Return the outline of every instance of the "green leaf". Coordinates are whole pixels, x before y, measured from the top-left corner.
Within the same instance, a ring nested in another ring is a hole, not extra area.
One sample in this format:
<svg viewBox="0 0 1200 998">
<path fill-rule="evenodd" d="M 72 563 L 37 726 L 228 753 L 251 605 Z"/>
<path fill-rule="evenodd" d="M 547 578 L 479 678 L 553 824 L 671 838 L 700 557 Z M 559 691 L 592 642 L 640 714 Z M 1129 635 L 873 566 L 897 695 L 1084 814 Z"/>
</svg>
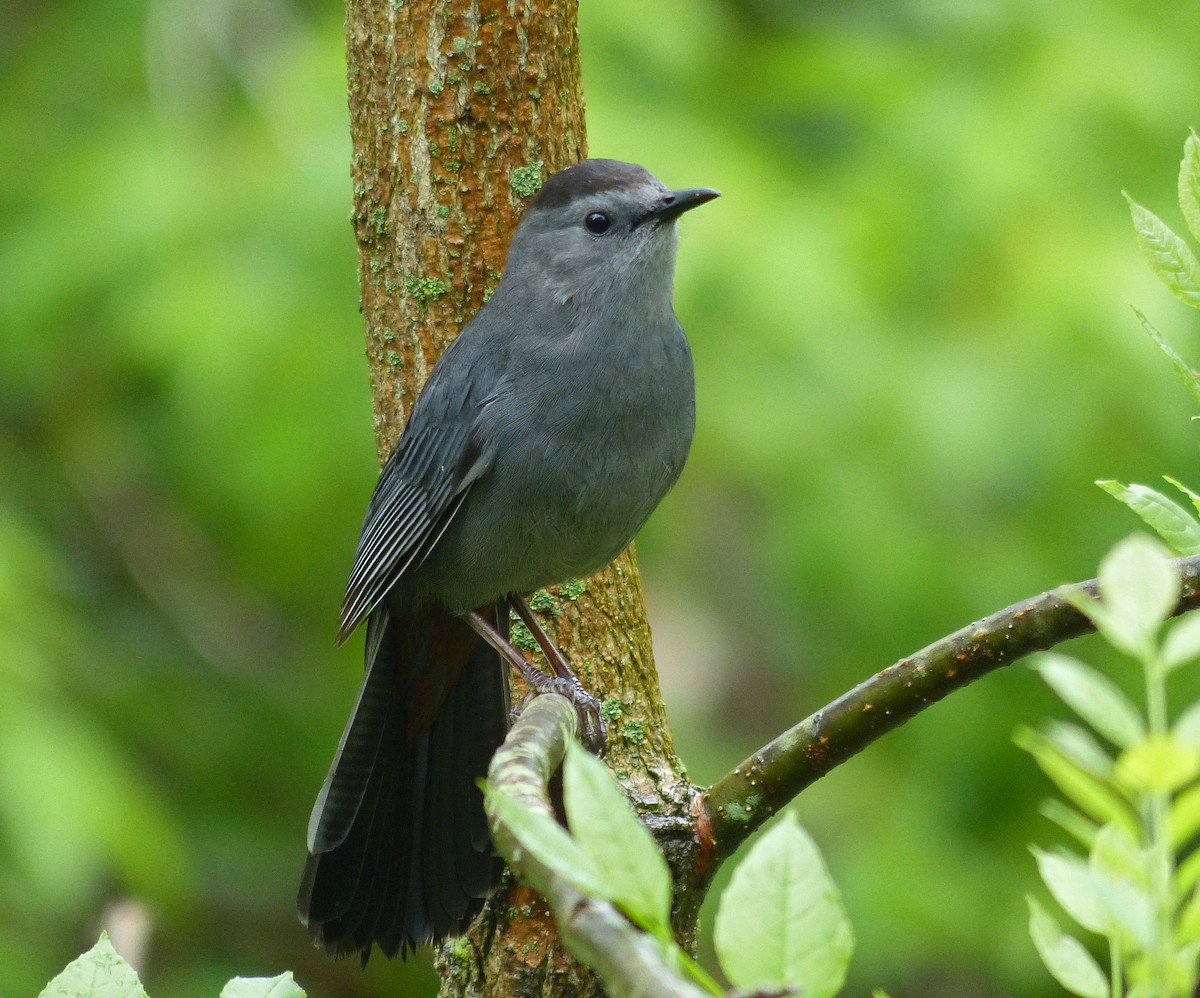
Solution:
<svg viewBox="0 0 1200 998">
<path fill-rule="evenodd" d="M 1063 933 L 1054 919 L 1031 896 L 1026 898 L 1030 909 L 1029 932 L 1036 948 L 1047 969 L 1063 988 L 1080 998 L 1109 998 L 1110 992 L 1107 979 L 1092 956 L 1078 940 Z"/>
<path fill-rule="evenodd" d="M 1117 879 L 1126 879 L 1140 888 L 1146 885 L 1146 858 L 1137 841 L 1133 840 L 1123 829 L 1113 823 L 1099 829 L 1089 853 L 1089 865 Z"/>
<path fill-rule="evenodd" d="M 1167 669 L 1174 669 L 1200 658 L 1200 611 L 1193 611 L 1179 618 L 1168 630 L 1160 652 L 1160 660 Z"/>
<path fill-rule="evenodd" d="M 1105 934 L 1110 925 L 1110 919 L 1106 909 L 1099 897 L 1091 869 L 1082 858 L 1059 853 L 1049 853 L 1032 847 L 1042 880 L 1060 906 L 1082 927 L 1098 934 Z"/>
<path fill-rule="evenodd" d="M 1200 747 L 1200 700 L 1188 707 L 1177 719 L 1172 728 L 1172 735 L 1183 743 Z"/>
<path fill-rule="evenodd" d="M 1164 480 L 1189 497 L 1196 512 L 1200 514 L 1200 495 L 1191 489 L 1186 485 L 1172 476 L 1164 475 Z"/>
<path fill-rule="evenodd" d="M 1177 897 L 1184 897 L 1189 892 L 1195 889 L 1200 882 L 1200 851 L 1193 851 L 1179 864 L 1174 877 L 1174 887 Z"/>
<path fill-rule="evenodd" d="M 1064 853 L 1052 853 L 1032 848 L 1042 879 L 1060 906 L 1082 927 L 1092 932 L 1139 945 L 1145 942 L 1153 926 L 1152 908 L 1144 893 L 1125 874 L 1125 857 L 1117 857 L 1121 870 L 1115 872 L 1108 864 L 1107 857 L 1098 857 L 1099 849 L 1093 851 L 1091 859 L 1087 863 L 1080 857 Z"/>
<path fill-rule="evenodd" d="M 606 766 L 576 743 L 570 742 L 564 764 L 564 802 L 571 831 L 581 849 L 588 854 L 606 887 L 606 896 L 643 928 L 666 940 L 671 938 L 669 919 L 672 888 L 670 871 L 649 830 L 637 818 L 619 785 Z"/>
<path fill-rule="evenodd" d="M 48 983 L 41 993 L 40 998 L 146 998 L 146 994 L 135 971 L 113 948 L 106 933 L 102 932 L 97 943 L 88 951 L 73 961 Z"/>
<path fill-rule="evenodd" d="M 1155 931 L 1155 907 L 1149 890 L 1145 858 L 1127 836 L 1115 826 L 1110 825 L 1101 830 L 1089 858 L 1090 877 L 1094 892 L 1105 913 L 1105 935 L 1118 942 L 1125 948 L 1145 948 L 1151 944 Z"/>
<path fill-rule="evenodd" d="M 1098 480 L 1096 484 L 1124 504 L 1137 515 L 1175 551 L 1184 555 L 1200 553 L 1200 522 L 1187 510 L 1172 499 L 1147 486 L 1134 483 L 1127 485 L 1115 480 Z M 1186 367 L 1186 376 L 1194 379 L 1194 394 L 1200 403 L 1200 373 Z"/>
<path fill-rule="evenodd" d="M 1179 794 L 1171 804 L 1169 818 L 1170 841 L 1176 849 L 1180 848 L 1200 832 L 1200 785 L 1190 787 Z"/>
<path fill-rule="evenodd" d="M 275 977 L 245 978 L 239 977 L 231 979 L 221 991 L 220 998 L 305 998 L 306 993 L 294 980 L 291 972 L 286 972 Z"/>
<path fill-rule="evenodd" d="M 669 940 L 647 935 L 648 940 L 658 948 L 659 956 L 665 966 L 681 976 L 686 976 L 718 998 L 724 998 L 725 990 L 705 971 L 703 967 L 677 944 L 673 938 Z"/>
<path fill-rule="evenodd" d="M 1023 725 L 1014 732 L 1014 743 L 1032 755 L 1039 766 L 1067 798 L 1084 813 L 1102 825 L 1115 822 L 1132 836 L 1137 834 L 1138 827 L 1131 804 L 1114 786 L 1081 768 L 1067 757 L 1042 734 Z"/>
<path fill-rule="evenodd" d="M 1192 307 L 1200 307 L 1200 264 L 1186 243 L 1153 213 L 1135 202 L 1127 196 L 1138 242 L 1152 270 L 1173 294 Z"/>
<path fill-rule="evenodd" d="M 1125 998 L 1191 998 L 1195 994 L 1196 976 L 1196 956 L 1200 947 L 1194 942 L 1185 941 L 1184 945 L 1175 950 L 1152 956 L 1148 954 L 1138 954 L 1128 961 L 1127 979 L 1129 986 Z"/>
<path fill-rule="evenodd" d="M 583 850 L 572 836 L 548 814 L 530 807 L 509 793 L 497 790 L 490 783 L 486 792 L 485 803 L 489 816 L 499 819 L 510 831 L 522 850 L 584 894 L 605 899 L 609 899 L 609 891 L 590 855 Z"/>
<path fill-rule="evenodd" d="M 1193 238 L 1200 241 L 1200 141 L 1194 131 L 1185 140 L 1184 154 L 1181 163 L 1178 184 L 1178 197 L 1182 213 Z"/>
<path fill-rule="evenodd" d="M 1141 534 L 1134 534 L 1115 545 L 1100 562 L 1099 579 L 1102 613 L 1092 615 L 1094 622 L 1108 641 L 1123 651 L 1144 659 L 1150 655 L 1156 633 L 1178 602 L 1180 579 L 1177 569 L 1159 542 Z"/>
<path fill-rule="evenodd" d="M 738 865 L 720 899 L 714 930 L 714 943 L 723 972 L 738 990 L 747 991 L 795 986 L 807 998 L 829 998 L 839 991 L 845 978 L 853 945 L 852 931 L 837 890 L 816 847 L 791 813 L 785 813 L 774 827 L 768 830 Z"/>
<path fill-rule="evenodd" d="M 1098 732 L 1116 745 L 1122 747 L 1132 744 L 1144 736 L 1144 726 L 1137 710 L 1127 697 L 1112 681 L 1076 659 L 1057 653 L 1041 653 L 1036 658 L 1032 666 L 1067 705 Z"/>
<path fill-rule="evenodd" d="M 1200 773 L 1200 748 L 1168 735 L 1151 737 L 1126 749 L 1117 760 L 1115 776 L 1118 783 L 1131 792 L 1143 794 L 1163 793 L 1170 794 L 1194 780 Z"/>
<path fill-rule="evenodd" d="M 1155 931 L 1154 907 L 1151 897 L 1129 881 L 1107 875 L 1093 869 L 1092 875 L 1096 885 L 1097 893 L 1104 907 L 1108 921 L 1105 933 L 1110 939 L 1119 940 L 1124 948 L 1138 948 L 1145 949 L 1151 945 Z"/>
<path fill-rule="evenodd" d="M 1148 645 L 1157 629 L 1169 616 L 1178 602 L 1181 581 L 1178 569 L 1159 542 L 1142 534 L 1134 534 L 1121 541 L 1102 559 L 1099 570 L 1100 594 L 1107 610 L 1123 633 L 1128 636 L 1132 647 L 1141 648 Z"/>
<path fill-rule="evenodd" d="M 1068 758 L 1084 769 L 1103 779 L 1111 777 L 1115 762 L 1088 730 L 1077 724 L 1061 721 L 1049 721 L 1045 727 L 1045 736 Z"/>
<path fill-rule="evenodd" d="M 1166 339 L 1157 329 L 1144 313 L 1134 306 L 1131 306 L 1136 316 L 1146 332 L 1168 358 L 1175 369 L 1177 375 L 1191 393 L 1196 402 L 1200 402 L 1200 372 L 1190 366 L 1174 349 Z"/>
<path fill-rule="evenodd" d="M 1178 994 L 1186 996 L 1194 996 L 1197 989 L 1197 962 L 1200 955 L 1200 941 L 1192 937 L 1172 954 L 1169 964 L 1170 979 Z M 1180 939 L 1188 939 L 1181 934 Z"/>
<path fill-rule="evenodd" d="M 1057 798 L 1050 798 L 1039 804 L 1039 813 L 1057 825 L 1083 846 L 1090 850 L 1095 840 L 1100 826 Z"/>
<path fill-rule="evenodd" d="M 1177 936 L 1182 939 L 1195 939 L 1200 936 L 1200 892 L 1193 891 L 1181 909 L 1177 918 Z"/>
</svg>

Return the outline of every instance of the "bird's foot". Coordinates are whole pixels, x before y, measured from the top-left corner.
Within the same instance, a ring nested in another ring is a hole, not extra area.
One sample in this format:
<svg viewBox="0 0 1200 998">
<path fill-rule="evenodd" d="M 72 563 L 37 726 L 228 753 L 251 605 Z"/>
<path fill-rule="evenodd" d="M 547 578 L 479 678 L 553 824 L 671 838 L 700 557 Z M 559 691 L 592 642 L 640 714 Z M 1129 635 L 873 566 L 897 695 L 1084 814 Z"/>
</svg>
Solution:
<svg viewBox="0 0 1200 998">
<path fill-rule="evenodd" d="M 519 618 L 528 628 L 554 671 L 554 677 L 546 677 L 544 673 L 538 673 L 548 682 L 542 692 L 556 692 L 566 697 L 574 705 L 579 720 L 581 741 L 594 754 L 602 754 L 606 744 L 606 731 L 599 700 L 584 687 L 570 666 L 564 655 L 547 633 L 523 597 L 513 596 L 510 601 Z"/>
<path fill-rule="evenodd" d="M 533 666 L 521 657 L 520 664 L 510 659 L 530 688 L 513 708 L 512 717 L 514 722 L 534 696 L 550 693 L 561 695 L 571 702 L 577 714 L 581 741 L 592 754 L 603 754 L 606 744 L 606 727 L 602 714 L 602 703 L 586 689 L 573 674 L 568 677 L 553 676 Z"/>
<path fill-rule="evenodd" d="M 602 704 L 598 699 L 584 688 L 574 675 L 567 679 L 556 677 L 551 678 L 548 691 L 556 692 L 568 699 L 574 706 L 579 723 L 580 737 L 584 747 L 594 754 L 602 756 L 606 747 L 606 727 L 602 714 Z"/>
<path fill-rule="evenodd" d="M 601 702 L 585 688 L 571 669 L 565 657 L 549 637 L 524 600 L 518 597 L 511 597 L 512 604 L 518 615 L 530 630 L 554 670 L 552 675 L 540 670 L 525 659 L 485 616 L 478 611 L 473 611 L 466 616 L 467 623 L 515 668 L 531 689 L 531 693 L 556 693 L 567 698 L 574 706 L 578 717 L 581 739 L 586 748 L 596 754 L 602 754 L 606 743 L 606 728 L 601 712 Z M 523 697 L 514 713 L 519 714 L 526 701 Z"/>
</svg>

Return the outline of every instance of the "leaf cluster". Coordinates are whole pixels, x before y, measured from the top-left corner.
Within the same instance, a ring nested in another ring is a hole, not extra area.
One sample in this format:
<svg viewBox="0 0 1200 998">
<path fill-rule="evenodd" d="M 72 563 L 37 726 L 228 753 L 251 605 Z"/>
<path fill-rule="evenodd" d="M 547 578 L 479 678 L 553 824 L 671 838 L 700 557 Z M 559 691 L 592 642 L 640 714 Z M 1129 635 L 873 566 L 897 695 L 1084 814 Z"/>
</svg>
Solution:
<svg viewBox="0 0 1200 998">
<path fill-rule="evenodd" d="M 102 932 L 98 941 L 92 948 L 73 961 L 43 989 L 39 998 L 144 998 L 148 998 L 136 972 L 115 950 L 106 933 Z M 306 993 L 294 980 L 291 971 L 269 978 L 234 978 L 220 991 L 220 998 L 305 998 Z"/>
<path fill-rule="evenodd" d="M 1139 662 L 1145 683 L 1145 704 L 1139 708 L 1115 683 L 1075 658 L 1060 654 L 1042 654 L 1034 667 L 1082 723 L 1056 722 L 1039 731 L 1020 729 L 1015 736 L 1067 799 L 1048 801 L 1042 810 L 1074 840 L 1073 848 L 1034 851 L 1041 877 L 1055 900 L 1078 926 L 1107 942 L 1109 961 L 1105 971 L 1080 939 L 1062 929 L 1054 917 L 1036 900 L 1029 897 L 1031 937 L 1048 970 L 1066 990 L 1083 998 L 1185 998 L 1195 991 L 1200 950 L 1200 855 L 1194 848 L 1200 829 L 1200 704 L 1194 704 L 1171 723 L 1167 707 L 1166 683 L 1170 674 L 1200 657 L 1200 615 L 1188 614 L 1164 628 L 1179 595 L 1179 578 L 1165 550 L 1155 540 L 1136 535 L 1118 545 L 1101 564 L 1098 599 L 1079 598 L 1077 604 L 1107 642 Z"/>
<path fill-rule="evenodd" d="M 1176 297 L 1192 308 L 1200 309 L 1200 261 L 1186 239 L 1177 234 L 1159 217 L 1126 194 L 1138 242 L 1152 271 Z M 1150 487 L 1134 483 L 1128 485 L 1112 480 L 1101 480 L 1097 484 L 1127 506 L 1176 551 L 1185 555 L 1200 553 L 1200 518 L 1173 499 Z M 1178 202 L 1192 239 L 1200 241 L 1200 139 L 1193 131 L 1186 140 L 1178 178 Z M 1146 331 L 1169 359 L 1177 374 L 1196 400 L 1200 404 L 1200 371 L 1188 364 L 1144 314 L 1135 307 L 1135 313 Z M 1175 479 L 1165 476 L 1165 480 L 1187 497 L 1200 512 L 1200 495 Z"/>
<path fill-rule="evenodd" d="M 788 813 L 754 845 L 738 866 L 721 898 L 713 932 L 722 972 L 741 992 L 801 993 L 810 998 L 827 998 L 837 993 L 845 979 L 853 946 L 853 935 L 838 892 L 813 841 Z M 488 809 L 509 827 L 523 849 L 586 896 L 607 900 L 659 944 L 663 962 L 716 996 L 725 992 L 675 941 L 670 924 L 672 887 L 670 871 L 649 830 L 638 819 L 608 767 L 571 742 L 563 765 L 564 803 L 569 831 L 545 813 L 531 810 L 494 783 L 488 787 Z"/>
</svg>

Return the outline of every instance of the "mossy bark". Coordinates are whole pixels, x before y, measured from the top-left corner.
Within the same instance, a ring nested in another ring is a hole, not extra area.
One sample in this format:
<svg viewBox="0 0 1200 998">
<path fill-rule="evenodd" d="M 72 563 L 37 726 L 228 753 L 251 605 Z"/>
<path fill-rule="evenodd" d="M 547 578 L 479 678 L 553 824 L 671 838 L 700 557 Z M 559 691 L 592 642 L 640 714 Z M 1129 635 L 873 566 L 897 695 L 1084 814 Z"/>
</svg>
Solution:
<svg viewBox="0 0 1200 998">
<path fill-rule="evenodd" d="M 359 246 L 363 312 L 379 454 L 384 460 L 396 442 L 417 395 L 434 363 L 499 280 L 510 236 L 529 195 L 547 175 L 584 157 L 586 151 L 575 0 L 513 0 L 349 0 L 347 7 L 348 84 L 352 140 L 353 222 Z M 631 548 L 608 571 L 540 597 L 534 604 L 591 691 L 605 701 L 610 740 L 607 758 L 641 810 L 665 828 L 686 826 L 695 793 L 677 762 L 661 699 L 637 568 Z M 523 887 L 502 888 L 467 937 L 450 943 L 437 958 L 445 995 L 598 995 L 594 977 L 564 954 L 541 900 Z M 681 919 L 682 935 L 690 935 L 695 912 Z"/>
<path fill-rule="evenodd" d="M 518 192 L 536 189 L 538 180 L 586 155 L 574 1 L 517 3 L 517 15 L 495 0 L 347 0 L 348 92 L 352 140 L 353 220 L 360 251 L 362 301 L 381 459 L 389 452 L 433 363 L 500 278 L 510 236 L 526 199 Z"/>
</svg>

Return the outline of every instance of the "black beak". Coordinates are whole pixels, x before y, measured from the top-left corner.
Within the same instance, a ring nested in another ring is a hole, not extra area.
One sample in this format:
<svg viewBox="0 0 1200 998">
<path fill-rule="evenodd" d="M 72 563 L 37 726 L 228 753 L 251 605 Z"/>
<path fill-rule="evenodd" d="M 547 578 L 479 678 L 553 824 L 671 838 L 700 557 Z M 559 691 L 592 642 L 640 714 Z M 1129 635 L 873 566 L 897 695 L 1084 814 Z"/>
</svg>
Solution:
<svg viewBox="0 0 1200 998">
<path fill-rule="evenodd" d="M 634 228 L 650 221 L 662 223 L 672 220 L 688 210 L 708 202 L 720 196 L 718 191 L 708 188 L 691 188 L 673 191 L 664 197 L 654 209 L 635 221 Z"/>
</svg>

